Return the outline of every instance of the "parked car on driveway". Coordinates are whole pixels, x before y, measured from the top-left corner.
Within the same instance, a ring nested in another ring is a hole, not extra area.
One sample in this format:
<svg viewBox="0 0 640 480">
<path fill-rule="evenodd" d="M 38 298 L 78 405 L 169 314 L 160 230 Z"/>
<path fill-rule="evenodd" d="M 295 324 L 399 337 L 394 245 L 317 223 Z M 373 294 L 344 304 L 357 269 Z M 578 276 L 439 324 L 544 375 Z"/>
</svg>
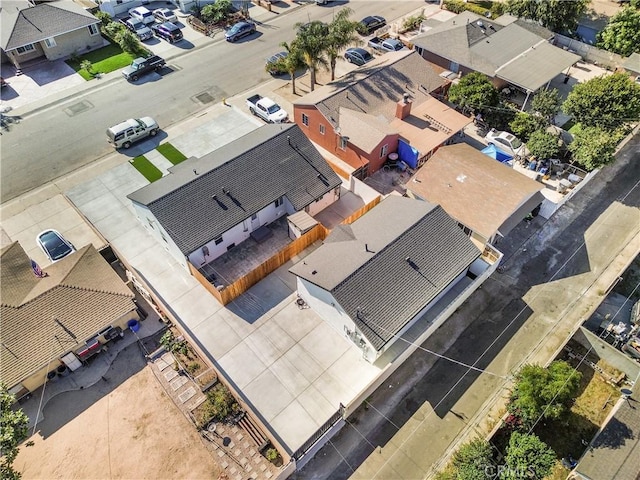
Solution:
<svg viewBox="0 0 640 480">
<path fill-rule="evenodd" d="M 515 154 L 517 157 L 524 158 L 529 154 L 525 144 L 512 134 L 505 131 L 499 131 L 493 128 L 486 134 L 485 139 L 489 144 L 506 150 L 507 152 Z"/>
<path fill-rule="evenodd" d="M 130 16 L 125 18 L 120 19 L 120 22 L 131 31 L 136 34 L 138 38 L 142 41 L 149 39 L 153 37 L 153 33 L 151 29 L 147 27 L 145 23 L 138 19 Z"/>
<path fill-rule="evenodd" d="M 366 64 L 374 58 L 368 51 L 362 48 L 350 48 L 345 51 L 345 59 L 350 63 L 360 66 Z"/>
<path fill-rule="evenodd" d="M 361 27 L 361 32 L 366 35 L 370 34 L 376 30 L 386 25 L 386 19 L 380 16 L 367 16 L 360 21 Z"/>
<path fill-rule="evenodd" d="M 56 262 L 76 251 L 75 247 L 57 231 L 52 229 L 41 232 L 36 238 L 36 242 L 52 263 Z"/>
<path fill-rule="evenodd" d="M 227 41 L 234 42 L 243 37 L 252 34 L 256 31 L 256 24 L 252 22 L 242 21 L 233 25 L 230 29 L 225 32 L 225 37 Z"/>
<path fill-rule="evenodd" d="M 272 75 L 282 75 L 288 72 L 278 70 L 274 65 L 278 61 L 287 57 L 288 53 L 286 52 L 279 52 L 269 57 L 266 61 L 266 67 L 268 72 Z"/>
<path fill-rule="evenodd" d="M 167 41 L 171 43 L 177 42 L 183 38 L 183 34 L 178 26 L 170 22 L 165 22 L 160 24 L 156 24 L 151 27 L 153 31 L 154 35 Z"/>
<path fill-rule="evenodd" d="M 177 22 L 178 18 L 173 11 L 167 8 L 159 8 L 152 11 L 155 21 L 161 23 L 168 22 Z"/>
<path fill-rule="evenodd" d="M 146 24 L 154 23 L 155 21 L 154 17 L 151 11 L 144 7 L 137 7 L 129 10 L 129 14 L 130 16 L 139 20 Z"/>
</svg>

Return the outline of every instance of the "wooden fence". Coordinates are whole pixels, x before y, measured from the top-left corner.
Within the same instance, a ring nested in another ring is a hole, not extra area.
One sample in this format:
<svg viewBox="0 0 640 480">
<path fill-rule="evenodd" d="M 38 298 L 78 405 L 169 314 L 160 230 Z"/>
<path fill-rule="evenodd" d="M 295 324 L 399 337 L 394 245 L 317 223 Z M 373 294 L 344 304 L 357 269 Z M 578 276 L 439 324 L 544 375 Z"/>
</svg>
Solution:
<svg viewBox="0 0 640 480">
<path fill-rule="evenodd" d="M 344 219 L 341 223 L 346 225 L 351 224 L 374 207 L 381 201 L 381 197 L 379 196 L 373 199 L 372 201 L 365 205 L 348 217 Z"/>
</svg>

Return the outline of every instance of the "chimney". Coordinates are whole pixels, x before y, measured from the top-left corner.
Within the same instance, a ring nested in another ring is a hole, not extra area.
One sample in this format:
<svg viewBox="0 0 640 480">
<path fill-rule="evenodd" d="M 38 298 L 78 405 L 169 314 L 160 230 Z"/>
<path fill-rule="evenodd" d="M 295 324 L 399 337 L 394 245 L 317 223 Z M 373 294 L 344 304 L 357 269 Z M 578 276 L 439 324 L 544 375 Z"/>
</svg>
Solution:
<svg viewBox="0 0 640 480">
<path fill-rule="evenodd" d="M 403 119 L 410 115 L 411 111 L 411 106 L 412 102 L 409 97 L 409 94 L 405 93 L 402 100 L 397 103 L 396 110 L 396 117 L 402 120 Z"/>
</svg>

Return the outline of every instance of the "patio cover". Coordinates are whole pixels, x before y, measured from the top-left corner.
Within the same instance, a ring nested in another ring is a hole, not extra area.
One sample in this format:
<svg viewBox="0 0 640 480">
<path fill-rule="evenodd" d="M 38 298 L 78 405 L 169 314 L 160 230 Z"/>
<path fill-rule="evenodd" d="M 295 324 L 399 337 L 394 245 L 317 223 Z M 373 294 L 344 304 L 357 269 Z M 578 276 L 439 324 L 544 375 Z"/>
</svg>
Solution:
<svg viewBox="0 0 640 480">
<path fill-rule="evenodd" d="M 502 163 L 509 164 L 513 160 L 513 156 L 499 149 L 492 144 L 480 151 L 484 154 Z"/>
<path fill-rule="evenodd" d="M 496 70 L 496 77 L 500 78 L 529 92 L 534 92 L 545 85 L 558 75 L 565 71 L 581 59 L 579 55 L 574 54 L 552 45 L 543 40 Z"/>
</svg>

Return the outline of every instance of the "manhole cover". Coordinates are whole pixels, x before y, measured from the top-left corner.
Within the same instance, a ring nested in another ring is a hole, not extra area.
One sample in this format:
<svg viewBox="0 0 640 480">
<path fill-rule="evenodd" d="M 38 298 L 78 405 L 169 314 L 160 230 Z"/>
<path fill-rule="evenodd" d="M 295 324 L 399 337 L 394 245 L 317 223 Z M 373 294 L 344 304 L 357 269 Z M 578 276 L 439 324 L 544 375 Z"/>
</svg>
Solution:
<svg viewBox="0 0 640 480">
<path fill-rule="evenodd" d="M 93 108 L 93 105 L 88 101 L 84 100 L 80 102 L 72 105 L 64 110 L 68 116 L 74 116 L 78 114 Z"/>
<path fill-rule="evenodd" d="M 205 104 L 211 103 L 214 101 L 214 97 L 209 93 L 208 92 L 204 92 L 195 96 L 196 100 L 200 103 Z"/>
</svg>

